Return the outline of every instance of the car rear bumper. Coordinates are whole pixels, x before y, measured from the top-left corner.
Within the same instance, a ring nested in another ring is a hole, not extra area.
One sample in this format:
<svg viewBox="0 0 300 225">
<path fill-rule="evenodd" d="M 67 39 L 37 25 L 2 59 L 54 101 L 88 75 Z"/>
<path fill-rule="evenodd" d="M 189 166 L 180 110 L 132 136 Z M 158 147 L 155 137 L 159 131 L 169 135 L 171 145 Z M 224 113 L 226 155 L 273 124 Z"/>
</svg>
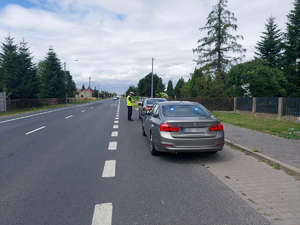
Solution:
<svg viewBox="0 0 300 225">
<path fill-rule="evenodd" d="M 162 152 L 175 152 L 173 151 L 182 152 L 213 152 L 220 151 L 223 149 L 224 143 L 224 132 L 218 132 L 216 136 L 212 138 L 213 137 L 205 138 L 174 138 L 167 132 L 159 132 L 161 133 L 160 137 L 156 140 L 154 140 L 155 144 L 156 150 Z"/>
</svg>

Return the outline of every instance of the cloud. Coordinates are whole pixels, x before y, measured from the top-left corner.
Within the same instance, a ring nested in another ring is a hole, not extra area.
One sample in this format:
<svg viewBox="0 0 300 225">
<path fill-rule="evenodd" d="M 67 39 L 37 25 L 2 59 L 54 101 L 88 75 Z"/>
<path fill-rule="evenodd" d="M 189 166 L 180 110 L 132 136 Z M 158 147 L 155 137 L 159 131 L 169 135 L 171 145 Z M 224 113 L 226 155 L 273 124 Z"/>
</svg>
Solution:
<svg viewBox="0 0 300 225">
<path fill-rule="evenodd" d="M 172 78 L 174 87 L 179 78 L 183 77 L 187 82 L 196 65 L 192 59 L 197 59 L 197 55 L 192 53 L 192 49 L 197 47 L 197 41 L 207 35 L 204 31 L 200 33 L 199 28 L 205 26 L 207 16 L 217 1 L 200 0 L 154 0 L 150 1 L 136 0 L 36 0 L 29 1 L 37 6 L 29 8 L 18 5 L 8 5 L 0 10 L 0 36 L 4 38 L 9 30 L 17 43 L 24 37 L 32 51 L 36 61 L 45 59 L 49 46 L 53 46 L 54 50 L 62 62 L 67 62 L 67 67 L 70 71 L 78 87 L 81 88 L 83 82 L 87 88 L 90 77 L 93 83 L 92 87 L 98 86 L 109 88 L 109 90 L 120 94 L 126 91 L 129 85 L 137 85 L 138 81 L 152 70 L 152 57 L 155 58 L 154 65 L 154 73 L 163 78 L 163 83 L 167 84 Z M 253 59 L 253 51 L 268 18 L 272 15 L 276 17 L 276 22 L 280 24 L 281 28 L 285 29 L 286 16 L 293 7 L 292 0 L 285 1 L 279 0 L 254 0 L 250 2 L 237 0 L 229 0 L 227 9 L 236 14 L 238 30 L 232 34 L 240 34 L 244 36 L 244 40 L 239 41 L 247 51 L 245 61 Z"/>
</svg>

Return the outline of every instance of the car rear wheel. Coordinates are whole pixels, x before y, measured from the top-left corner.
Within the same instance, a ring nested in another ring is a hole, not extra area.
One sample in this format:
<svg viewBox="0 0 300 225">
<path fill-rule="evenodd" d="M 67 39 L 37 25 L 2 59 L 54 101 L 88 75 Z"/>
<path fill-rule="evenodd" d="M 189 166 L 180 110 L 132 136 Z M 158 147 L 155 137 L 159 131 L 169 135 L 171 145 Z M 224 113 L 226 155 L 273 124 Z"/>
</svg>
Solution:
<svg viewBox="0 0 300 225">
<path fill-rule="evenodd" d="M 160 152 L 156 151 L 153 140 L 152 134 L 150 132 L 150 151 L 151 155 L 159 155 L 157 154 Z"/>
</svg>

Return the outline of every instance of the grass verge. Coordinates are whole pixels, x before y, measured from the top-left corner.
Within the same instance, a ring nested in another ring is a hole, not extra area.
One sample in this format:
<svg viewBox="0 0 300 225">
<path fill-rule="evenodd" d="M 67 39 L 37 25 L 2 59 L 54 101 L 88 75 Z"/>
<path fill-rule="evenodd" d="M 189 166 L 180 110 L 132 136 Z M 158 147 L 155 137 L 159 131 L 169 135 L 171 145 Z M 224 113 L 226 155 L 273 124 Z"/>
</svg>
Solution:
<svg viewBox="0 0 300 225">
<path fill-rule="evenodd" d="M 273 119 L 269 119 L 258 117 L 243 115 L 235 113 L 212 112 L 212 114 L 222 122 L 241 127 L 273 135 L 288 139 L 293 139 L 297 140 L 300 139 L 300 124 L 290 122 L 286 121 L 281 121 Z"/>
<path fill-rule="evenodd" d="M 35 107 L 24 109 L 11 110 L 9 111 L 4 112 L 0 112 L 0 117 L 9 116 L 19 114 L 30 112 L 33 112 L 42 110 L 55 108 L 67 106 L 77 104 L 87 103 L 89 102 L 93 102 L 96 100 L 90 100 L 86 101 L 83 101 L 66 104 L 63 104 L 51 105 L 40 107 Z"/>
</svg>

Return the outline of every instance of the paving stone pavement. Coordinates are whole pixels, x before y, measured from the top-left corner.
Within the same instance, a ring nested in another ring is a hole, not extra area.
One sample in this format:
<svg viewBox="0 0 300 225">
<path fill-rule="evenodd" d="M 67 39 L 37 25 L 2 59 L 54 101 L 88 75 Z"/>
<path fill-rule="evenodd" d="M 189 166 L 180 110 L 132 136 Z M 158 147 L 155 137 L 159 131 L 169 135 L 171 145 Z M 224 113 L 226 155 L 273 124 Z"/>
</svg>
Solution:
<svg viewBox="0 0 300 225">
<path fill-rule="evenodd" d="M 275 169 L 271 166 L 264 162 L 260 161 L 254 157 L 246 154 L 238 150 L 233 149 L 228 146 L 225 146 L 223 151 L 219 152 L 215 155 L 195 155 L 198 161 L 217 177 L 244 200 L 247 202 L 256 210 L 269 220 L 272 225 L 300 225 L 300 181 L 294 177 L 287 174 L 284 171 Z"/>
<path fill-rule="evenodd" d="M 299 169 L 300 169 L 300 139 L 296 140 L 286 139 L 251 130 L 227 124 L 223 124 L 225 132 L 225 138 L 229 140 L 242 145 L 249 148 L 256 149 L 260 149 L 262 154 L 269 156 Z"/>
</svg>

